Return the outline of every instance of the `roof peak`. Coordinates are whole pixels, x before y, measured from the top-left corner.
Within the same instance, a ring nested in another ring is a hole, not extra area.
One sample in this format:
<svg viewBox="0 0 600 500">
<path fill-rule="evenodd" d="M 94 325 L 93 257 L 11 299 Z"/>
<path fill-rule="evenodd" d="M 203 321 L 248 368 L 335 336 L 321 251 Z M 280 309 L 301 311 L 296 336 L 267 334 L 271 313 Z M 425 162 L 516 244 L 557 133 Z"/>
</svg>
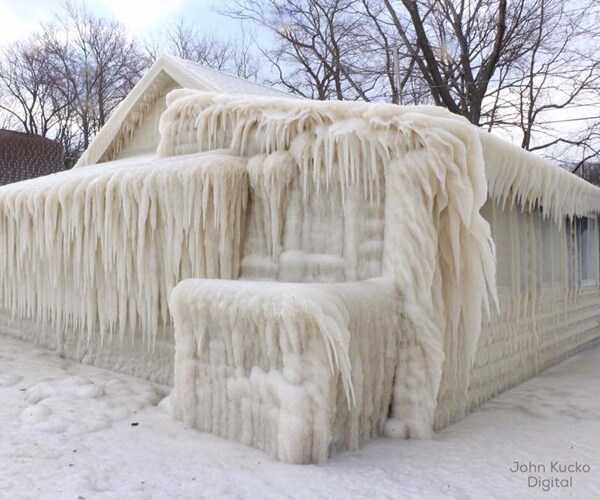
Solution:
<svg viewBox="0 0 600 500">
<path fill-rule="evenodd" d="M 266 85 L 231 73 L 220 69 L 216 69 L 193 60 L 183 58 L 171 54 L 163 53 L 155 60 L 168 63 L 183 66 L 184 70 L 192 70 L 194 77 L 202 78 L 202 74 L 197 74 L 197 72 L 207 72 L 219 78 L 226 78 L 236 81 L 242 86 L 250 86 L 263 89 L 270 94 L 282 94 L 280 96 L 295 97 L 286 92 Z M 220 89 L 214 89 L 218 91 Z"/>
</svg>

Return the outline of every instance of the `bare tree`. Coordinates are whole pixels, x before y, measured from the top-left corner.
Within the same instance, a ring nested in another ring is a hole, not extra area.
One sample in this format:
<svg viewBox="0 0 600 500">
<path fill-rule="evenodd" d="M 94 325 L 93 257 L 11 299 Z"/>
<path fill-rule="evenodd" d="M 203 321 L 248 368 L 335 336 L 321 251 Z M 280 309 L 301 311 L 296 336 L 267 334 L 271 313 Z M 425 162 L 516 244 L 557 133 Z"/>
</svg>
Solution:
<svg viewBox="0 0 600 500">
<path fill-rule="evenodd" d="M 0 108 L 5 114 L 5 120 L 14 127 L 28 133 L 60 140 L 65 130 L 66 122 L 70 109 L 70 99 L 61 94 L 56 87 L 54 76 L 46 61 L 48 54 L 46 48 L 38 37 L 33 37 L 27 41 L 19 42 L 5 48 L 0 55 Z"/>
<path fill-rule="evenodd" d="M 361 30 L 361 18 L 357 13 L 355 0 L 237 0 L 226 13 L 235 18 L 256 23 L 272 41 L 272 45 L 262 49 L 262 53 L 271 63 L 277 74 L 277 82 L 288 88 L 291 92 L 306 97 L 318 99 L 359 99 L 370 101 L 377 92 L 381 70 L 375 74 L 372 70 L 376 59 L 381 60 L 381 54 L 376 51 L 368 55 L 370 40 L 357 36 Z"/>
<path fill-rule="evenodd" d="M 593 146 L 598 137 L 596 127 L 589 126 L 581 134 L 550 126 L 551 111 L 572 109 L 597 100 L 600 74 L 598 4 L 591 0 L 584 0 L 574 5 L 560 0 L 402 0 L 398 2 L 383 0 L 388 14 L 406 50 L 414 59 L 421 76 L 428 86 L 435 103 L 464 116 L 474 124 L 520 131 L 522 147 L 532 151 L 545 150 L 559 143 L 571 146 L 586 145 L 588 155 L 596 155 L 598 148 Z"/>
<path fill-rule="evenodd" d="M 227 72 L 246 79 L 257 80 L 258 78 L 260 64 L 257 56 L 252 49 L 246 34 L 242 29 L 240 39 L 222 39 L 214 34 L 201 32 L 196 25 L 182 19 L 178 19 L 149 38 L 143 46 L 150 59 L 155 60 L 162 52 L 193 61 L 214 69 Z"/>
<path fill-rule="evenodd" d="M 383 0 L 389 15 L 403 44 L 414 59 L 423 79 L 427 82 L 434 102 L 468 118 L 473 124 L 480 125 L 483 103 L 493 76 L 501 62 L 503 55 L 509 48 L 519 29 L 523 29 L 522 16 L 517 11 L 511 20 L 507 14 L 507 0 L 480 0 L 473 2 L 446 0 L 400 0 L 401 7 L 390 0 Z"/>
<path fill-rule="evenodd" d="M 133 87 L 148 64 L 138 47 L 136 42 L 129 39 L 122 25 L 93 15 L 83 7 L 67 4 L 64 13 L 58 16 L 54 22 L 44 27 L 42 38 L 46 48 L 48 58 L 47 63 L 56 77 L 55 85 L 65 98 L 70 99 L 72 112 L 75 118 L 74 122 L 80 137 L 80 152 L 86 149 L 94 135 L 103 126 L 113 110 Z"/>
<path fill-rule="evenodd" d="M 419 104 L 432 102 L 432 97 L 428 87 L 416 67 L 417 59 L 410 49 L 406 47 L 398 35 L 394 23 L 385 6 L 380 0 L 361 0 L 361 4 L 357 9 L 357 14 L 361 20 L 360 24 L 361 28 L 356 34 L 360 40 L 360 46 L 366 49 L 365 59 L 372 61 L 371 70 L 375 78 L 380 79 L 380 94 L 374 98 L 380 97 L 395 104 Z"/>
<path fill-rule="evenodd" d="M 300 96 L 319 99 L 386 101 L 401 104 L 436 103 L 486 129 L 504 128 L 517 135 L 523 149 L 546 152 L 551 148 L 579 148 L 577 154 L 568 154 L 570 164 L 583 164 L 600 154 L 600 119 L 582 120 L 578 131 L 561 122 L 577 122 L 581 117 L 562 119 L 556 112 L 575 112 L 598 100 L 600 88 L 600 4 L 595 0 L 580 0 L 575 5 L 559 0 L 232 0 L 226 13 L 246 23 L 251 22 L 262 31 L 250 38 L 242 29 L 241 38 L 229 40 L 203 33 L 186 19 L 177 21 L 140 47 L 118 23 L 96 17 L 84 8 L 69 4 L 35 39 L 8 47 L 0 57 L 0 119 L 25 131 L 58 138 L 72 157 L 81 153 L 158 53 L 165 52 L 246 78 L 258 80 L 267 60 L 275 71 L 275 81 Z"/>
<path fill-rule="evenodd" d="M 503 103 L 494 108 L 489 120 L 501 126 L 517 127 L 521 134 L 521 146 L 531 151 L 545 150 L 559 144 L 586 150 L 581 162 L 598 155 L 598 121 L 586 123 L 583 130 L 570 130 L 565 126 L 569 121 L 556 120 L 556 111 L 575 110 L 587 107 L 589 103 L 598 101 L 600 85 L 600 60 L 598 56 L 600 44 L 596 41 L 600 35 L 600 30 L 594 15 L 596 3 L 580 3 L 577 9 L 559 0 L 538 0 L 530 5 L 538 20 L 532 32 L 524 55 L 504 70 L 501 84 L 496 91 L 498 101 Z"/>
</svg>

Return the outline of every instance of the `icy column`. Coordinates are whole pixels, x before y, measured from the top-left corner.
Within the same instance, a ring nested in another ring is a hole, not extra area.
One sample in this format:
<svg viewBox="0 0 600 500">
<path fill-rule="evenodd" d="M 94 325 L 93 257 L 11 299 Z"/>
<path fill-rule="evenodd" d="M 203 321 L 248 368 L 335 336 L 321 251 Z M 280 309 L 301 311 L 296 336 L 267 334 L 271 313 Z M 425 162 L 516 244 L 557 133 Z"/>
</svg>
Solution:
<svg viewBox="0 0 600 500">
<path fill-rule="evenodd" d="M 438 127 L 444 123 L 432 122 L 425 130 L 418 126 L 411 127 L 415 135 L 414 144 L 386 165 L 386 210 L 384 252 L 384 275 L 393 277 L 404 296 L 404 311 L 413 328 L 412 335 L 404 346 L 396 373 L 393 403 L 387 433 L 394 436 L 427 437 L 432 432 L 439 390 L 450 391 L 449 398 L 459 405 L 465 405 L 471 367 L 481 327 L 483 304 L 487 307 L 489 290 L 495 291 L 495 264 L 489 226 L 478 212 L 486 199 L 486 187 L 480 148 L 476 134 L 458 121 L 451 127 Z"/>
</svg>

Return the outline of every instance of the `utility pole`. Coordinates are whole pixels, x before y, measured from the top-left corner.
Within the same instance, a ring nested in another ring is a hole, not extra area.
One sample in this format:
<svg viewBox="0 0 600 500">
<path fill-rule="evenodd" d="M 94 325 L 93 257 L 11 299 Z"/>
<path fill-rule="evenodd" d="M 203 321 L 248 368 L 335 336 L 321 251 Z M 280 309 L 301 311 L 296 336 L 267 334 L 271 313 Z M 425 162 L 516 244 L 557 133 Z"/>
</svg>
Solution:
<svg viewBox="0 0 600 500">
<path fill-rule="evenodd" d="M 402 94 L 400 86 L 401 86 L 400 76 L 399 55 L 399 47 L 397 44 L 394 48 L 393 57 L 393 65 L 394 77 L 396 89 L 396 104 L 402 105 Z"/>
</svg>

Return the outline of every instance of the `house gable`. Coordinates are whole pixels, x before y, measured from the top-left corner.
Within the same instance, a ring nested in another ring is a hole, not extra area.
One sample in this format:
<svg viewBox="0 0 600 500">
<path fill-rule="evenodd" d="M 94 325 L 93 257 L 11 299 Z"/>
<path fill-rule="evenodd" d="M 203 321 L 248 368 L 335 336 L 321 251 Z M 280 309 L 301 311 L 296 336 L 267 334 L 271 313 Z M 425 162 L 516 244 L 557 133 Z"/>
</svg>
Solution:
<svg viewBox="0 0 600 500">
<path fill-rule="evenodd" d="M 166 106 L 166 94 L 172 90 L 180 88 L 217 92 L 262 95 L 272 95 L 280 97 L 293 97 L 272 88 L 212 69 L 204 67 L 196 63 L 171 56 L 164 55 L 159 58 L 120 104 L 90 144 L 75 166 L 82 167 L 115 160 L 154 153 L 159 141 L 159 119 Z"/>
<path fill-rule="evenodd" d="M 115 135 L 110 145 L 97 162 L 102 163 L 118 159 L 154 153 L 159 143 L 159 117 L 166 108 L 166 93 L 182 86 L 166 73 L 162 71 L 151 85 L 136 103 L 121 124 L 119 132 Z"/>
</svg>

